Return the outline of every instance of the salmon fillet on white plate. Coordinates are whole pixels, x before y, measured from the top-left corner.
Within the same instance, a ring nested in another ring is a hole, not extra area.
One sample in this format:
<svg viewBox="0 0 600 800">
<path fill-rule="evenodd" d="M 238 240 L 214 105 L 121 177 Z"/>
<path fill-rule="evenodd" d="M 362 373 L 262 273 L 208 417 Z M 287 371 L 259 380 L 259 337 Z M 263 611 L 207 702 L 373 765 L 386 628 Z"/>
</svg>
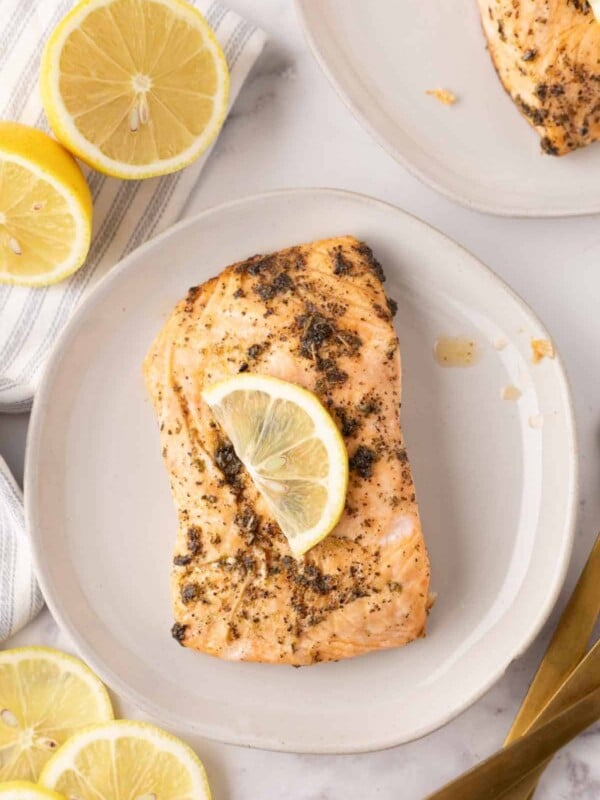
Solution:
<svg viewBox="0 0 600 800">
<path fill-rule="evenodd" d="M 522 114 L 541 136 L 542 150 L 551 155 L 563 155 L 600 139 L 600 25 L 588 0 L 478 0 L 483 28 L 488 41 L 488 48 L 500 80 Z"/>
<path fill-rule="evenodd" d="M 349 236 L 306 244 L 231 265 L 218 276 L 190 290 L 174 310 L 151 347 L 144 364 L 145 379 L 158 416 L 163 455 L 180 521 L 172 567 L 172 590 L 175 622 L 171 633 L 180 644 L 224 659 L 305 665 L 355 656 L 366 652 L 403 645 L 425 634 L 429 597 L 429 561 L 422 534 L 413 480 L 400 425 L 401 388 L 399 343 L 392 322 L 396 304 L 385 296 L 383 270 L 368 246 Z M 298 385 L 314 393 L 336 421 L 348 450 L 350 473 L 345 508 L 335 529 L 301 558 L 294 558 L 288 543 L 202 397 L 205 388 L 241 372 L 273 376 Z"/>
</svg>

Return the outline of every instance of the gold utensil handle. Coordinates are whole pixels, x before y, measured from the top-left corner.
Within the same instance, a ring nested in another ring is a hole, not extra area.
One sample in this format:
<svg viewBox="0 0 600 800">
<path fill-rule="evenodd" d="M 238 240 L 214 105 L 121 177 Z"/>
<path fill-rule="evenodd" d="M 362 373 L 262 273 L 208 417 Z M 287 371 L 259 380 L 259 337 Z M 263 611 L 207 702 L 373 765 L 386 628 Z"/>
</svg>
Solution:
<svg viewBox="0 0 600 800">
<path fill-rule="evenodd" d="M 575 726 L 579 715 L 585 715 L 586 704 L 591 703 L 593 707 L 600 695 L 600 641 L 596 643 L 584 658 L 586 648 L 600 611 L 600 534 L 596 539 L 589 557 L 506 740 L 505 748 L 447 786 L 430 796 L 427 800 L 509 800 L 527 800 L 532 796 L 542 771 L 561 744 L 552 749 L 551 743 L 566 742 L 573 737 L 565 738 L 565 719 L 570 719 Z"/>
<path fill-rule="evenodd" d="M 532 730 L 549 721 L 557 714 L 563 711 L 575 702 L 584 698 L 594 690 L 600 688 L 600 639 L 571 674 L 541 713 L 532 724 Z M 497 800 L 526 800 L 533 795 L 539 778 L 549 762 L 548 760 L 528 774 L 524 779 L 497 798 Z"/>
<path fill-rule="evenodd" d="M 600 534 L 596 540 L 589 557 L 573 593 L 562 615 L 561 619 L 515 720 L 505 740 L 505 745 L 509 744 L 527 731 L 561 685 L 583 657 L 600 611 Z"/>
<path fill-rule="evenodd" d="M 429 796 L 426 800 L 496 800 L 543 764 L 559 749 L 600 718 L 600 688 L 598 688 L 535 730 L 523 736 L 440 790 Z"/>
</svg>

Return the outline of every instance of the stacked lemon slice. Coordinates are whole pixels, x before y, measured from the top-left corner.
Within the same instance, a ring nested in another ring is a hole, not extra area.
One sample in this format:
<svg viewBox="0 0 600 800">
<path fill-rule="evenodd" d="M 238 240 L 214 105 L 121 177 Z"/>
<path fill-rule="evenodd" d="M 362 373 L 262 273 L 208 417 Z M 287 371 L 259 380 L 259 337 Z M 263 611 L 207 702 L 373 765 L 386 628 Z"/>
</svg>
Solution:
<svg viewBox="0 0 600 800">
<path fill-rule="evenodd" d="M 134 798 L 159 798 L 163 800 L 210 800 L 210 792 L 203 765 L 190 748 L 178 739 L 152 725 L 124 720 L 113 720 L 113 712 L 108 693 L 96 675 L 79 660 L 55 650 L 31 647 L 0 652 L 0 800 L 98 800 L 130 800 Z"/>
</svg>

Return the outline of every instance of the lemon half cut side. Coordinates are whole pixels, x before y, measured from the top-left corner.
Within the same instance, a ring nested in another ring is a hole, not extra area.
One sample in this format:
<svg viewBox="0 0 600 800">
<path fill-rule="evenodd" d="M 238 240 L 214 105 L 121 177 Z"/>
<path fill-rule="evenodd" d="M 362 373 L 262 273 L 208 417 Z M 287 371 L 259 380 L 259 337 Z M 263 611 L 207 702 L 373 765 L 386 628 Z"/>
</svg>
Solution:
<svg viewBox="0 0 600 800">
<path fill-rule="evenodd" d="M 43 132 L 20 123 L 0 121 L 0 282 L 30 286 L 43 286 L 58 282 L 70 275 L 82 265 L 89 250 L 92 228 L 92 200 L 89 188 L 77 162 L 59 143 Z"/>
<path fill-rule="evenodd" d="M 140 179 L 173 172 L 194 161 L 214 140 L 224 122 L 229 90 L 229 74 L 224 54 L 212 31 L 199 11 L 183 0 L 83 0 L 70 11 L 52 33 L 42 57 L 41 78 L 42 98 L 53 132 L 66 147 L 98 171 L 125 179 Z"/>
</svg>

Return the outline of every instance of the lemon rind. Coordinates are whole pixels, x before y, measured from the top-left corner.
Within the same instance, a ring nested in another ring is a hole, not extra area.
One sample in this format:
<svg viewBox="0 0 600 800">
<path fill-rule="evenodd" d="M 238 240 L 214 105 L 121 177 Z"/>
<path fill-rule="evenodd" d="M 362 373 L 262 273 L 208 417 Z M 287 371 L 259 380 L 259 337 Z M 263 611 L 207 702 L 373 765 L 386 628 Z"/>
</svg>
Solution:
<svg viewBox="0 0 600 800">
<path fill-rule="evenodd" d="M 53 790 L 28 781 L 15 780 L 0 783 L 0 798 L 13 798 L 16 800 L 44 799 L 49 800 L 66 800 L 63 795 L 58 793 Z"/>
</svg>

